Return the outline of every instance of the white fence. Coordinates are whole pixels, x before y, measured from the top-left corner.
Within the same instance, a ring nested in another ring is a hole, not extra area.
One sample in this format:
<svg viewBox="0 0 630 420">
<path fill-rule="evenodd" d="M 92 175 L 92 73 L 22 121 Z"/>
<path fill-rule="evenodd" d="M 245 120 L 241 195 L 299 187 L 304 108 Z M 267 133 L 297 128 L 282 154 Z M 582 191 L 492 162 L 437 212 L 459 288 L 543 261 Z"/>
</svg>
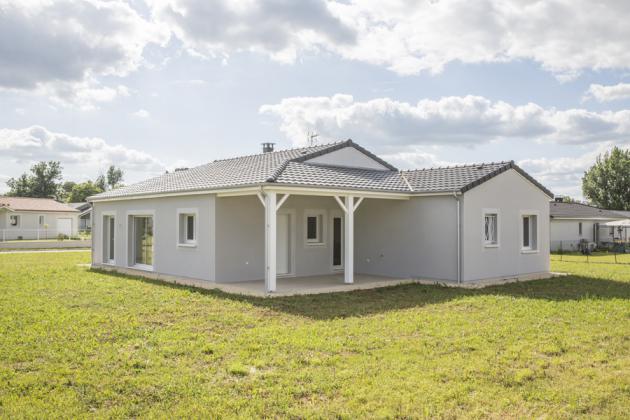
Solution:
<svg viewBox="0 0 630 420">
<path fill-rule="evenodd" d="M 83 238 L 90 235 L 87 232 L 75 230 L 71 232 L 67 230 L 47 229 L 13 229 L 0 229 L 0 242 L 28 240 L 62 240 Z"/>
</svg>

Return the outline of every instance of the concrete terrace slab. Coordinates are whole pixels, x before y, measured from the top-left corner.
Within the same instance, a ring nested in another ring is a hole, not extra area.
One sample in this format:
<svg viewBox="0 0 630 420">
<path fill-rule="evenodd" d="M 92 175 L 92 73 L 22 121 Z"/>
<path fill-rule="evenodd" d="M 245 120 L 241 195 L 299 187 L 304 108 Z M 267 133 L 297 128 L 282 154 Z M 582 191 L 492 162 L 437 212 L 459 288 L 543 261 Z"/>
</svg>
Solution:
<svg viewBox="0 0 630 420">
<path fill-rule="evenodd" d="M 454 281 L 450 281 L 431 279 L 407 278 L 406 279 L 364 274 L 355 274 L 353 284 L 344 284 L 343 272 L 330 275 L 299 277 L 278 277 L 277 282 L 277 291 L 272 293 L 265 293 L 264 280 L 223 283 L 212 282 L 203 280 L 167 275 L 135 269 L 93 264 L 91 268 L 148 278 L 169 283 L 206 289 L 215 289 L 227 293 L 259 297 L 282 297 L 291 296 L 355 291 L 394 286 L 404 284 L 412 284 L 435 285 L 446 287 L 479 288 L 515 282 L 529 281 L 564 276 L 564 273 L 553 273 L 549 272 L 528 274 L 517 277 L 501 278 L 479 281 L 472 281 L 459 284 Z"/>
</svg>

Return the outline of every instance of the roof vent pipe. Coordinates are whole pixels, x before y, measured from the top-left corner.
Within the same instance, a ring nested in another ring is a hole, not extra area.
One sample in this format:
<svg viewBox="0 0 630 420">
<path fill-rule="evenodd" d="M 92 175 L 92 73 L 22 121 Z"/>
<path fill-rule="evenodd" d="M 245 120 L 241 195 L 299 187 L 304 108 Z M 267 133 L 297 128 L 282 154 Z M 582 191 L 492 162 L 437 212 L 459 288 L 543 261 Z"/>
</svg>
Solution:
<svg viewBox="0 0 630 420">
<path fill-rule="evenodd" d="M 272 152 L 274 151 L 274 147 L 275 143 L 267 142 L 263 143 L 262 142 L 263 149 L 263 153 L 267 153 Z"/>
</svg>

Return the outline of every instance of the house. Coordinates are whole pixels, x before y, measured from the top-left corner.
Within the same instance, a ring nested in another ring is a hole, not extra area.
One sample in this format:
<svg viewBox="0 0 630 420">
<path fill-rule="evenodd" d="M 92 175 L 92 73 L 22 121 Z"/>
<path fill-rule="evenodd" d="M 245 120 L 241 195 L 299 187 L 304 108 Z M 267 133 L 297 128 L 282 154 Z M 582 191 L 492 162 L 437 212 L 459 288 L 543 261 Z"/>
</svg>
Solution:
<svg viewBox="0 0 630 420">
<path fill-rule="evenodd" d="M 382 276 L 386 278 L 429 279 L 455 283 L 520 278 L 549 274 L 549 200 L 552 194 L 513 162 L 504 162 L 408 171 L 402 171 L 348 139 L 344 142 L 273 152 L 273 145 L 266 143 L 262 154 L 219 160 L 183 171 L 169 173 L 135 184 L 102 193 L 89 198 L 93 205 L 93 266 L 171 280 L 192 279 L 201 287 L 214 287 L 219 284 L 248 281 L 264 283 L 266 292 L 277 291 L 277 278 L 318 278 L 343 275 L 343 283 L 353 283 L 359 276 Z"/>
<path fill-rule="evenodd" d="M 92 207 L 91 203 L 85 202 L 78 202 L 76 203 L 68 203 L 69 206 L 79 211 L 79 225 L 78 229 L 81 231 L 91 231 L 91 221 Z"/>
<path fill-rule="evenodd" d="M 10 197 L 0 196 L 0 240 L 35 239 L 55 238 L 61 234 L 69 237 L 78 234 L 78 211 L 70 206 L 56 201 L 52 199 L 42 198 Z"/>
<path fill-rule="evenodd" d="M 552 251 L 578 251 L 580 242 L 592 243 L 598 246 L 608 246 L 620 235 L 614 227 L 603 226 L 608 222 L 624 219 L 624 215 L 619 212 L 598 208 L 587 204 L 563 202 L 561 197 L 550 203 L 550 238 Z"/>
</svg>

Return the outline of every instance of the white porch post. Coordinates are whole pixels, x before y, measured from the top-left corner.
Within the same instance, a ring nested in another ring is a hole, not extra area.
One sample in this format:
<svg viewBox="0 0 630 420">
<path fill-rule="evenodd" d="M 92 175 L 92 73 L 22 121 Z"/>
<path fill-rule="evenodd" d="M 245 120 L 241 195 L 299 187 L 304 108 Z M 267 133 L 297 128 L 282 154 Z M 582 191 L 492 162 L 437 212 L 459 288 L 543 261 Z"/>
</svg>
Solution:
<svg viewBox="0 0 630 420">
<path fill-rule="evenodd" d="M 353 264 L 354 260 L 354 200 L 353 196 L 347 195 L 345 202 L 345 216 L 344 231 L 345 246 L 344 277 L 344 283 L 348 284 L 352 284 L 354 280 L 354 268 Z"/>
<path fill-rule="evenodd" d="M 265 199 L 265 284 L 266 292 L 274 292 L 276 289 L 276 219 L 277 209 L 276 192 L 270 191 L 272 192 L 266 192 Z"/>
</svg>

